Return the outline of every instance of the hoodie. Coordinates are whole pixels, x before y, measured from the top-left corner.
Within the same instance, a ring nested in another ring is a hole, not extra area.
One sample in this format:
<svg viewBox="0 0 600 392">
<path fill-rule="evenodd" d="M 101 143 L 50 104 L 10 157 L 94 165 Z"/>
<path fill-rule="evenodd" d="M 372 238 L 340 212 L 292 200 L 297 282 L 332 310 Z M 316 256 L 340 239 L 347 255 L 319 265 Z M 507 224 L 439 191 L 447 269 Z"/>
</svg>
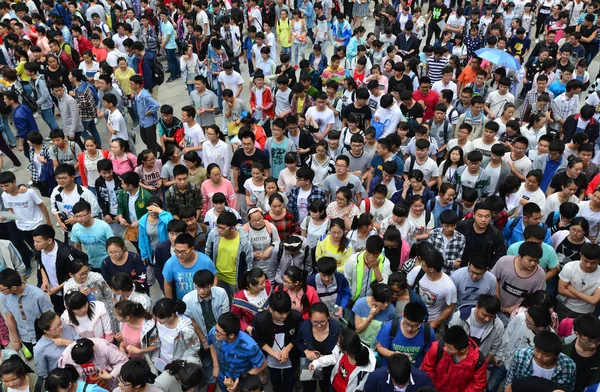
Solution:
<svg viewBox="0 0 600 392">
<path fill-rule="evenodd" d="M 437 361 L 438 348 L 439 344 L 444 344 L 443 341 L 437 341 L 433 343 L 424 358 L 421 368 L 432 380 L 435 386 L 439 392 L 483 392 L 486 386 L 486 368 L 485 364 L 476 370 L 476 364 L 480 356 L 480 352 L 475 342 L 469 337 L 468 349 L 467 356 L 457 364 L 453 356 L 444 351 L 439 361 Z"/>
<path fill-rule="evenodd" d="M 142 76 L 144 81 L 143 85 L 148 91 L 152 91 L 155 85 L 153 77 L 153 63 L 156 58 L 156 54 L 148 49 L 142 57 L 142 59 L 139 63 L 138 73 Z"/>
<path fill-rule="evenodd" d="M 182 314 L 178 315 L 179 320 L 175 330 L 177 335 L 175 339 L 172 355 L 173 359 L 182 359 L 189 362 L 200 364 L 200 360 L 198 354 L 201 347 L 200 340 L 193 327 L 192 320 Z M 155 353 L 154 359 L 159 356 L 159 349 Z"/>
<path fill-rule="evenodd" d="M 496 317 L 491 322 L 486 323 L 478 346 L 484 356 L 493 355 L 499 350 L 502 343 L 502 337 L 504 333 L 504 326 L 500 318 Z M 470 336 L 470 329 L 472 324 L 476 323 L 474 312 L 475 312 L 475 308 L 470 305 L 463 305 L 454 312 L 449 323 L 449 326 L 460 325 Z"/>
</svg>

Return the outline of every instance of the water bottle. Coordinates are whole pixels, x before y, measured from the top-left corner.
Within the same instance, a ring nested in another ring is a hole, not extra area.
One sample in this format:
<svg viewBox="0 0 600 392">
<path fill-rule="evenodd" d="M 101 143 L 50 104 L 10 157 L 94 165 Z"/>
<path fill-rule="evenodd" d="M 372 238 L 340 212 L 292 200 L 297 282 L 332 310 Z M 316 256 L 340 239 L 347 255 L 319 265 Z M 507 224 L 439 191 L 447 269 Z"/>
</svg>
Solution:
<svg viewBox="0 0 600 392">
<path fill-rule="evenodd" d="M 340 308 L 340 306 L 336 304 L 335 304 L 333 308 L 333 314 L 335 315 L 339 312 Z"/>
<path fill-rule="evenodd" d="M 88 300 L 91 301 L 95 301 L 95 296 L 93 292 L 89 292 L 91 293 L 87 295 Z M 86 289 L 90 289 L 91 288 L 86 285 L 84 286 Z"/>
</svg>

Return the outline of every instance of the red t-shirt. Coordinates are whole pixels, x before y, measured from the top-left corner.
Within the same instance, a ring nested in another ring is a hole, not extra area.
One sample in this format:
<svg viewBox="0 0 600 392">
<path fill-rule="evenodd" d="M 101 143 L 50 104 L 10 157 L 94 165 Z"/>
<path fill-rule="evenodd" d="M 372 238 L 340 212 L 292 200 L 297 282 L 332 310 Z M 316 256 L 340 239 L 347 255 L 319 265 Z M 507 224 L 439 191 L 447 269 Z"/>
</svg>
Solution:
<svg viewBox="0 0 600 392">
<path fill-rule="evenodd" d="M 348 383 L 350 376 L 357 366 L 350 363 L 347 354 L 344 354 L 340 361 L 340 365 L 338 371 L 333 380 L 332 386 L 336 392 L 345 392 L 347 389 Z"/>
<path fill-rule="evenodd" d="M 439 100 L 439 96 L 435 91 L 431 90 L 429 92 L 426 96 L 422 95 L 423 94 L 418 90 L 413 93 L 413 99 L 418 102 L 423 100 L 424 106 L 424 114 L 423 121 L 431 120 L 434 116 L 434 107 L 438 104 Z"/>
</svg>

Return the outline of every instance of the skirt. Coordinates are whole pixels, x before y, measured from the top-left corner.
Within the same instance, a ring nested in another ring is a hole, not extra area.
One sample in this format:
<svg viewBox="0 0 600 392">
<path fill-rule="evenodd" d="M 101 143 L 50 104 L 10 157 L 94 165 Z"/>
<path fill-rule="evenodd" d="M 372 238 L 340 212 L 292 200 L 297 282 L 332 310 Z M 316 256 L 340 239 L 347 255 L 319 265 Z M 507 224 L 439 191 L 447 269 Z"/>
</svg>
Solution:
<svg viewBox="0 0 600 392">
<path fill-rule="evenodd" d="M 360 3 L 358 1 L 354 3 L 353 10 L 353 16 L 359 17 L 363 17 L 367 16 L 369 9 L 369 3 L 368 1 L 364 3 Z"/>
</svg>

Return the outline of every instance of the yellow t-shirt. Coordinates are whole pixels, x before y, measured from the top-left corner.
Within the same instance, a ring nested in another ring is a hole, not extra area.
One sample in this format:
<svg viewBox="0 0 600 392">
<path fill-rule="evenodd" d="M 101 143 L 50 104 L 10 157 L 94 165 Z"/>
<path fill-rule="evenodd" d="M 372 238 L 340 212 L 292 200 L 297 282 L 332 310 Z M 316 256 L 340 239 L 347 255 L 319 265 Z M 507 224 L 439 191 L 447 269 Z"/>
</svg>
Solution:
<svg viewBox="0 0 600 392">
<path fill-rule="evenodd" d="M 325 239 L 321 240 L 317 245 L 316 252 L 316 258 L 317 260 L 325 256 L 329 257 L 333 257 L 336 261 L 338 266 L 337 271 L 339 272 L 343 272 L 345 263 L 350 257 L 353 254 L 351 241 L 349 241 L 348 245 L 344 252 L 340 253 L 338 249 L 338 245 L 335 245 L 330 242 L 330 237 L 328 234 Z"/>
<path fill-rule="evenodd" d="M 129 82 L 130 77 L 134 75 L 135 75 L 135 71 L 132 69 L 128 67 L 126 71 L 122 72 L 120 68 L 117 68 L 114 73 L 115 76 L 119 83 L 119 84 L 123 91 L 127 96 L 131 95 L 132 91 Z"/>
<path fill-rule="evenodd" d="M 303 108 L 304 102 L 305 99 L 298 98 L 297 101 L 297 108 L 296 112 L 300 114 L 301 113 Z"/>
<path fill-rule="evenodd" d="M 229 240 L 222 237 L 221 236 L 218 247 L 218 254 L 216 262 L 217 276 L 219 280 L 232 285 L 236 284 L 236 273 L 237 269 L 236 264 L 240 242 L 240 235 L 238 234 L 235 239 Z"/>
</svg>

